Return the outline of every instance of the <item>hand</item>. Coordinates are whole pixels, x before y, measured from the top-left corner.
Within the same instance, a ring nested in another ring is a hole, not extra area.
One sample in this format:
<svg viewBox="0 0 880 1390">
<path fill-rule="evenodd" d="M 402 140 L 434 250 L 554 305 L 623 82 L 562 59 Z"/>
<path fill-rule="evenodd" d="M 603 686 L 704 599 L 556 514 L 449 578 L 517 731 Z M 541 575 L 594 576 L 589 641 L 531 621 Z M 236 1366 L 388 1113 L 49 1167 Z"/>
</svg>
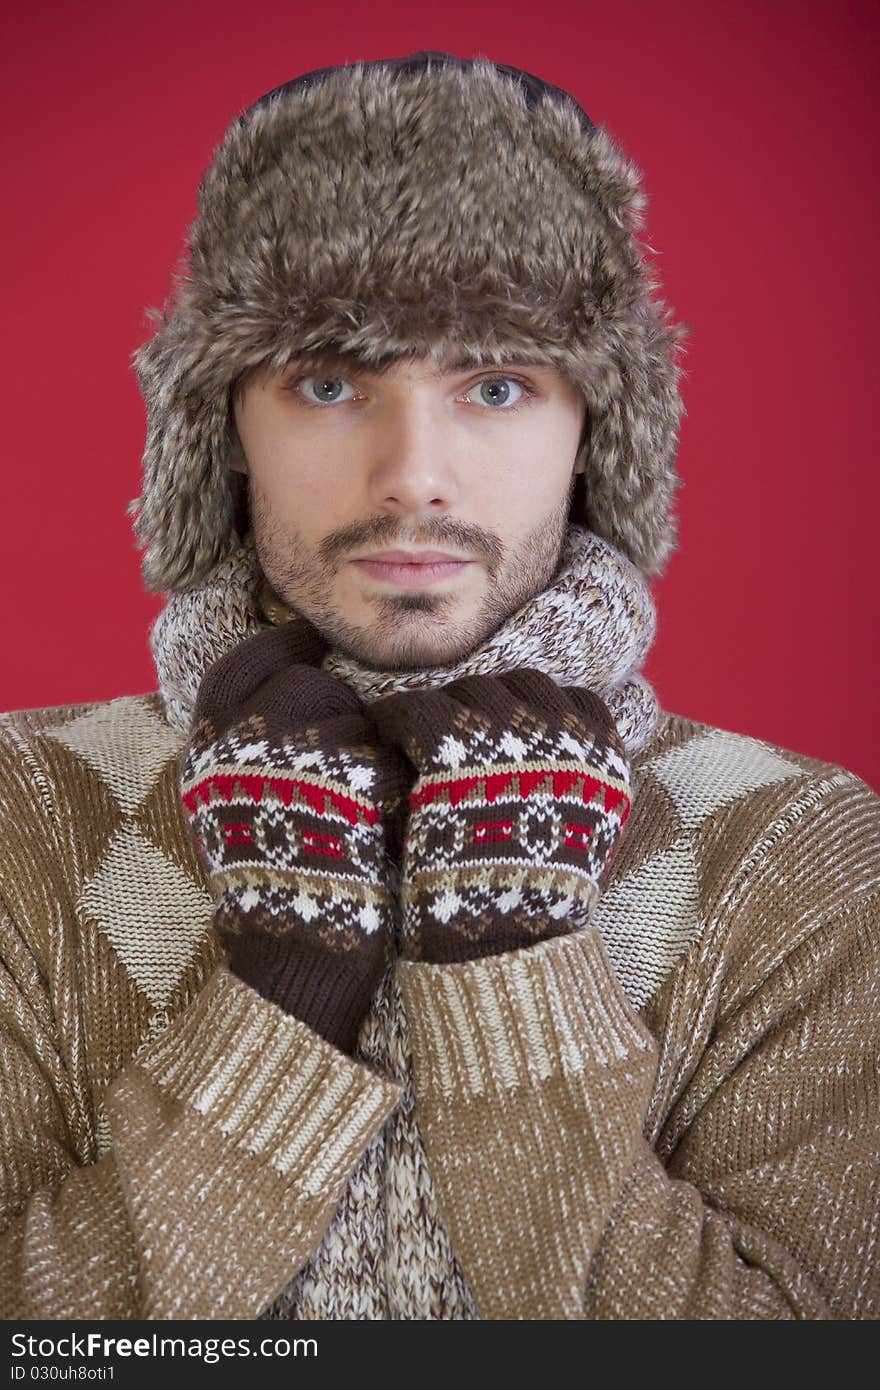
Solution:
<svg viewBox="0 0 880 1390">
<path fill-rule="evenodd" d="M 601 697 L 585 688 L 560 688 L 549 676 L 529 668 L 492 676 L 470 676 L 439 689 L 387 696 L 369 710 L 381 741 L 404 752 L 416 771 L 402 865 L 403 955 L 432 962 L 460 961 L 505 952 L 587 926 L 630 810 L 630 764 L 612 717 Z"/>
<path fill-rule="evenodd" d="M 213 925 L 229 951 L 230 969 L 252 987 L 347 1052 L 352 1051 L 391 946 L 392 906 L 385 880 L 382 799 L 399 781 L 401 758 L 377 748 L 366 712 L 352 689 L 308 663 L 319 661 L 326 647 L 296 621 L 256 633 L 214 664 L 201 682 L 190 739 L 181 759 L 181 798 L 197 848 L 218 902 Z"/>
</svg>

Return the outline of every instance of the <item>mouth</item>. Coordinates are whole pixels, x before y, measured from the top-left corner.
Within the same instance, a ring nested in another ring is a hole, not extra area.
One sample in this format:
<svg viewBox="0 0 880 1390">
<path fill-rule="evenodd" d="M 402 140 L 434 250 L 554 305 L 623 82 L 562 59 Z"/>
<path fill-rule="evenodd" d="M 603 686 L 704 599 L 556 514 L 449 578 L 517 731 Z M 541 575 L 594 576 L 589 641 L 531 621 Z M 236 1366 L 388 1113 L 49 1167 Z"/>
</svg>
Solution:
<svg viewBox="0 0 880 1390">
<path fill-rule="evenodd" d="M 370 578 L 395 586 L 413 589 L 422 588 L 453 579 L 466 570 L 472 561 L 434 560 L 423 562 L 405 562 L 394 560 L 388 562 L 371 559 L 361 559 L 350 562 Z"/>
</svg>

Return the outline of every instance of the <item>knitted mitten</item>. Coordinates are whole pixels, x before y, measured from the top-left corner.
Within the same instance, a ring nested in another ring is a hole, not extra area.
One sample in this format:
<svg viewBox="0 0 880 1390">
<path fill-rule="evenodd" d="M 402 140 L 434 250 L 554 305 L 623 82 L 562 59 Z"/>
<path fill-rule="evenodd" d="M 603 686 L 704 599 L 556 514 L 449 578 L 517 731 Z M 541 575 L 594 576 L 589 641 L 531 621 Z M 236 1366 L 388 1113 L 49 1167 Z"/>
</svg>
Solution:
<svg viewBox="0 0 880 1390">
<path fill-rule="evenodd" d="M 369 709 L 381 741 L 404 752 L 416 770 L 402 865 L 402 954 L 430 962 L 461 961 L 505 952 L 586 926 L 593 914 L 602 884 L 630 810 L 630 765 L 612 716 L 600 697 L 587 689 L 559 687 L 549 676 L 530 668 L 495 675 L 467 677 L 439 689 L 388 696 Z"/>
<path fill-rule="evenodd" d="M 230 970 L 265 997 L 300 1019 L 344 1051 L 351 1053 L 390 950 L 393 911 L 384 873 L 384 829 L 379 807 L 388 780 L 396 780 L 399 754 L 377 750 L 371 727 L 358 697 L 347 686 L 298 658 L 319 658 L 321 648 L 309 649 L 296 622 L 261 632 L 243 642 L 211 667 L 200 685 L 191 737 L 181 757 L 181 798 L 197 848 L 218 902 L 213 925 L 228 949 Z"/>
</svg>

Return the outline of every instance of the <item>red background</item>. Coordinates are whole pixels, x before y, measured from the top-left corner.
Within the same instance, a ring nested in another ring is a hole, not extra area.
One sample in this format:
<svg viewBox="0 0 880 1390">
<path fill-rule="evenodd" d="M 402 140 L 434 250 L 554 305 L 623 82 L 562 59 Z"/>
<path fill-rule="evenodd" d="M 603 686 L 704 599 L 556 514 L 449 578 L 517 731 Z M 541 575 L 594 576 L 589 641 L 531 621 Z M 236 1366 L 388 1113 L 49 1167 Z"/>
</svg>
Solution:
<svg viewBox="0 0 880 1390">
<path fill-rule="evenodd" d="M 517 64 L 573 92 L 594 120 L 606 125 L 644 172 L 649 202 L 645 232 L 675 316 L 690 325 L 678 499 L 683 544 L 656 588 L 659 634 L 646 669 L 666 709 L 847 766 L 880 790 L 876 680 L 877 574 L 876 355 L 870 335 L 878 318 L 877 50 L 880 10 L 875 3 L 645 4 L 445 4 L 436 16 L 412 4 L 262 4 L 256 12 L 224 2 L 161 3 L 9 6 L 2 22 L 5 157 L 3 400 L 5 496 L 0 607 L 3 635 L 0 710 L 99 699 L 156 688 L 146 631 L 162 600 L 144 593 L 125 504 L 138 493 L 145 415 L 129 355 L 152 331 L 142 311 L 163 301 L 196 204 L 197 181 L 229 121 L 261 93 L 313 67 L 430 48 Z"/>
</svg>

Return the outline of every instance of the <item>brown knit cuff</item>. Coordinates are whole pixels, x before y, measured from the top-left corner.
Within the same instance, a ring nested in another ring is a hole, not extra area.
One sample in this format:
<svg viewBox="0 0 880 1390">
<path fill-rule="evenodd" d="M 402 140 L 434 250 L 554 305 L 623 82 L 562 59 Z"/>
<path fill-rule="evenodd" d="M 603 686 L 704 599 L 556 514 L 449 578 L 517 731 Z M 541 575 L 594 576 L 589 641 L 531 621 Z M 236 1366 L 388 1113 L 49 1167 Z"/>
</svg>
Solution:
<svg viewBox="0 0 880 1390">
<path fill-rule="evenodd" d="M 353 950 L 336 952 L 303 935 L 290 933 L 277 937 L 253 927 L 228 939 L 230 971 L 266 999 L 304 1023 L 343 1052 L 353 1057 L 361 1027 L 384 969 L 390 942 L 386 932 L 376 931 Z"/>
<path fill-rule="evenodd" d="M 504 917 L 500 915 L 483 929 L 475 927 L 464 931 L 461 926 L 420 920 L 418 933 L 412 937 L 404 936 L 401 951 L 402 958 L 433 964 L 451 964 L 497 956 L 537 944 L 571 932 L 573 928 L 572 922 L 566 917 L 560 919 L 546 918 L 541 927 L 536 926 L 530 930 L 519 917 Z"/>
</svg>

